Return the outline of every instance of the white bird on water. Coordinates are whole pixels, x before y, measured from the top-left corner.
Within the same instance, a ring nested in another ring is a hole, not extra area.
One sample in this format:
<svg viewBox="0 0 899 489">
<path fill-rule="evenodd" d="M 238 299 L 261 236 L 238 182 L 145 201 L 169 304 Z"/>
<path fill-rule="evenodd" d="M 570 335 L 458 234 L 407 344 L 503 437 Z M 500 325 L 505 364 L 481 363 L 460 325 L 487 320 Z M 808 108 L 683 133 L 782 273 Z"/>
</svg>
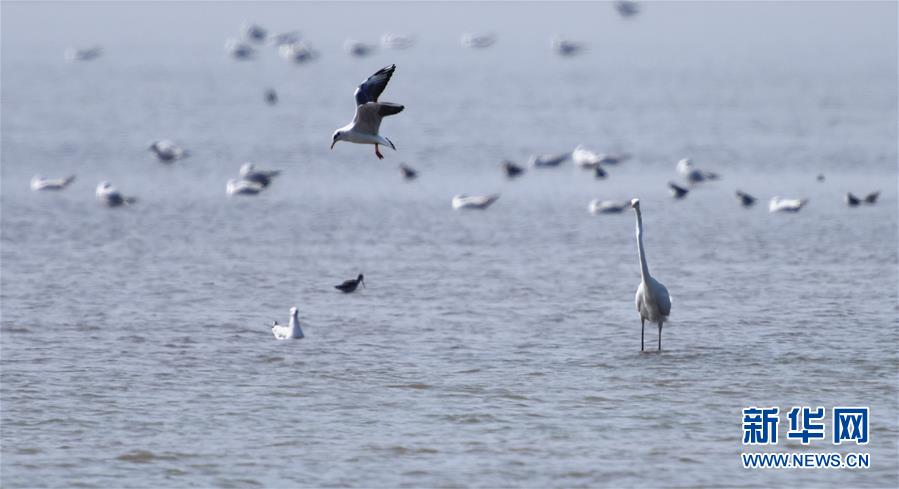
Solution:
<svg viewBox="0 0 899 489">
<path fill-rule="evenodd" d="M 593 214 L 602 214 L 621 213 L 630 205 L 626 202 L 614 201 L 602 201 L 598 199 L 592 199 L 588 206 L 588 210 Z"/>
<path fill-rule="evenodd" d="M 263 187 L 267 187 L 275 177 L 280 174 L 280 170 L 263 170 L 257 169 L 253 163 L 247 162 L 240 167 L 239 174 L 242 180 L 258 183 Z"/>
<path fill-rule="evenodd" d="M 97 186 L 95 194 L 98 200 L 103 204 L 109 207 L 116 207 L 136 202 L 136 198 L 124 196 L 107 181 L 103 181 Z"/>
<path fill-rule="evenodd" d="M 477 209 L 481 210 L 485 209 L 495 202 L 499 198 L 499 194 L 473 196 L 469 196 L 464 194 L 453 196 L 452 203 L 452 208 L 456 210 L 463 209 Z"/>
<path fill-rule="evenodd" d="M 394 144 L 388 139 L 378 134 L 382 118 L 399 113 L 404 109 L 404 105 L 382 102 L 378 102 L 378 98 L 385 89 L 395 70 L 396 66 L 393 64 L 378 71 L 359 85 L 354 94 L 356 105 L 356 113 L 353 121 L 345 126 L 338 129 L 333 133 L 331 150 L 338 141 L 345 141 L 360 144 L 373 144 L 375 148 L 375 153 L 379 160 L 384 158 L 379 149 L 379 145 L 384 145 L 396 150 Z"/>
<path fill-rule="evenodd" d="M 276 321 L 273 321 L 272 326 L 273 335 L 279 340 L 294 339 L 302 339 L 304 336 L 298 317 L 298 309 L 295 307 L 291 307 L 289 324 L 287 326 L 281 325 Z"/>
<path fill-rule="evenodd" d="M 236 195 L 255 195 L 260 193 L 265 188 L 261 183 L 245 180 L 229 179 L 226 184 L 226 192 L 229 196 Z"/>
<path fill-rule="evenodd" d="M 661 350 L 661 335 L 664 321 L 668 319 L 671 309 L 671 301 L 668 290 L 665 286 L 650 275 L 644 251 L 642 218 L 639 199 L 634 198 L 631 202 L 631 206 L 636 212 L 636 233 L 641 269 L 641 282 L 637 289 L 635 298 L 636 308 L 641 318 L 641 351 L 643 351 L 645 324 L 646 320 L 658 324 L 658 349 Z"/>
<path fill-rule="evenodd" d="M 775 195 L 769 202 L 769 212 L 798 212 L 808 201 L 808 199 L 783 199 Z"/>
<path fill-rule="evenodd" d="M 687 158 L 680 159 L 676 165 L 676 169 L 691 185 L 697 183 L 709 180 L 718 180 L 719 177 L 716 173 L 702 170 L 695 168 L 691 160 Z"/>
<path fill-rule="evenodd" d="M 40 175 L 36 175 L 31 179 L 30 186 L 33 191 L 52 190 L 61 190 L 67 187 L 71 182 L 75 180 L 75 176 L 69 176 L 65 178 L 53 179 L 44 178 Z"/>
</svg>

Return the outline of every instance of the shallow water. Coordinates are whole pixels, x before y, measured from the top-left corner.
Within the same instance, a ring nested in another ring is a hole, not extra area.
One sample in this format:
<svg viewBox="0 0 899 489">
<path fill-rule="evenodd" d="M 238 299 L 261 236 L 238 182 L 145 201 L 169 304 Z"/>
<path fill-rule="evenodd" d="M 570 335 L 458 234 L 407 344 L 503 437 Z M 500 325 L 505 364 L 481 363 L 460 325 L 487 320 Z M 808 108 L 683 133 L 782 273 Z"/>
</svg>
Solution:
<svg viewBox="0 0 899 489">
<path fill-rule="evenodd" d="M 3 5 L 2 118 L 2 483 L 6 487 L 196 486 L 897 486 L 897 386 L 896 5 L 650 4 L 635 22 L 621 23 L 604 4 Z M 872 467 L 866 470 L 747 471 L 740 466 L 741 409 L 750 405 L 871 406 Z M 397 74 L 382 99 L 408 105 L 381 128 L 400 150 L 377 162 L 370 148 L 341 143 L 328 151 L 332 130 L 348 121 L 354 84 L 379 67 L 397 62 Z M 639 353 L 639 323 L 632 297 L 639 282 L 633 215 L 590 216 L 590 198 L 642 198 L 649 268 L 674 296 L 661 352 L 655 352 L 656 330 L 647 327 L 647 353 Z M 248 17 L 276 29 L 302 28 L 323 56 L 306 67 L 285 66 L 271 51 L 252 64 L 226 59 L 220 44 Z M 600 181 L 570 167 L 529 172 L 517 181 L 505 181 L 498 168 L 501 159 L 568 150 L 579 143 L 635 155 Z M 259 198 L 226 198 L 223 185 L 245 159 L 285 171 Z M 671 201 L 665 186 L 679 157 L 691 156 L 724 179 Z M 382 51 L 364 61 L 339 51 L 344 36 L 373 41 L 385 30 L 418 34 L 418 46 L 407 51 Z M 548 49 L 547 17 L 592 48 L 580 58 L 558 59 Z M 307 339 L 275 342 L 266 324 L 298 305 Z M 104 209 L 94 201 L 93 188 L 103 178 L 141 199 L 133 208 Z M 170 167 L 148 157 L 146 143 L 166 136 L 185 143 L 191 157 Z M 498 192 L 503 195 L 487 212 L 453 212 L 448 204 L 454 193 Z M 106 45 L 106 55 L 92 63 L 64 65 L 62 48 L 73 41 Z M 61 193 L 31 193 L 30 175 L 78 174 L 73 187 Z M 493 49 L 471 52 L 457 45 L 462 30 L 494 30 L 500 40 Z M 796 215 L 768 214 L 765 201 L 774 195 L 810 198 L 809 206 Z M 842 193 L 882 189 L 880 203 L 851 210 L 842 203 Z M 355 18 L 334 24 L 350 5 L 393 23 L 377 29 Z M 368 287 L 343 296 L 331 286 L 362 271 Z M 742 210 L 732 195 L 737 187 L 762 198 L 758 206 Z M 395 167 L 402 160 L 421 170 L 421 178 L 403 183 Z M 177 39 L 149 27 L 146 19 L 167 19 Z M 279 90 L 281 104 L 268 108 L 262 101 L 263 88 Z M 858 22 L 854 36 L 832 37 L 833 29 Z"/>
</svg>

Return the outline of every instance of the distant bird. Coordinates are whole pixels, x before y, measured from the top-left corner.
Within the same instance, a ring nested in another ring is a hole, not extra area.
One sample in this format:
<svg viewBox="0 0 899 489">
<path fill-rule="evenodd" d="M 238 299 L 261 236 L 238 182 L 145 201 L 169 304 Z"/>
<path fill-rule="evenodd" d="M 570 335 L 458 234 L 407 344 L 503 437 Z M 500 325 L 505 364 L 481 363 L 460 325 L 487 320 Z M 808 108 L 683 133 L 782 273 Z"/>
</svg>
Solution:
<svg viewBox="0 0 899 489">
<path fill-rule="evenodd" d="M 486 195 L 470 196 L 463 194 L 453 196 L 452 203 L 452 208 L 456 210 L 465 209 L 474 209 L 483 210 L 487 208 L 499 198 L 499 194 Z"/>
<path fill-rule="evenodd" d="M 483 49 L 491 46 L 495 43 L 496 39 L 495 35 L 491 34 L 475 34 L 465 33 L 461 38 L 461 43 L 464 47 L 478 49 Z"/>
<path fill-rule="evenodd" d="M 297 42 L 301 40 L 301 37 L 299 31 L 291 31 L 268 36 L 268 44 L 279 47 L 283 45 L 292 44 Z"/>
<path fill-rule="evenodd" d="M 399 167 L 401 174 L 405 180 L 413 180 L 418 176 L 418 172 L 412 168 L 404 164 L 400 164 Z"/>
<path fill-rule="evenodd" d="M 740 202 L 743 207 L 751 207 L 756 203 L 757 199 L 754 197 L 744 192 L 737 190 L 736 195 Z"/>
<path fill-rule="evenodd" d="M 578 145 L 571 153 L 571 158 L 576 166 L 587 169 L 591 169 L 600 165 L 602 161 L 603 155 L 587 148 L 582 145 Z"/>
<path fill-rule="evenodd" d="M 825 180 L 825 176 L 822 174 L 818 174 L 816 178 L 817 181 L 820 182 L 824 182 Z"/>
<path fill-rule="evenodd" d="M 689 158 L 684 158 L 679 160 L 676 166 L 676 170 L 692 185 L 701 182 L 709 180 L 717 180 L 720 178 L 716 173 L 700 170 L 694 167 L 692 162 Z"/>
<path fill-rule="evenodd" d="M 668 185 L 671 191 L 672 196 L 676 199 L 682 199 L 689 193 L 689 189 L 680 186 L 672 182 L 669 182 Z"/>
<path fill-rule="evenodd" d="M 379 160 L 385 157 L 379 152 L 379 145 L 386 145 L 396 150 L 394 144 L 388 139 L 379 134 L 379 128 L 383 117 L 398 114 L 404 109 L 403 105 L 384 102 L 378 102 L 378 98 L 385 89 L 396 68 L 395 64 L 381 69 L 364 81 L 355 91 L 356 113 L 353 121 L 349 124 L 336 130 L 332 137 L 331 150 L 338 141 L 345 141 L 360 144 L 373 144 L 375 148 L 375 154 Z"/>
<path fill-rule="evenodd" d="M 636 233 L 641 270 L 641 282 L 637 289 L 635 298 L 636 308 L 641 318 L 641 351 L 643 351 L 645 323 L 647 320 L 658 325 L 658 349 L 661 350 L 661 338 L 663 323 L 667 320 L 671 310 L 671 301 L 668 290 L 665 286 L 650 275 L 644 250 L 642 218 L 639 199 L 634 198 L 631 202 L 631 206 L 636 212 Z"/>
<path fill-rule="evenodd" d="M 75 176 L 69 176 L 64 178 L 54 179 L 50 179 L 44 178 L 40 175 L 34 175 L 31 180 L 30 186 L 33 191 L 56 190 L 61 190 L 65 188 L 75 180 Z"/>
<path fill-rule="evenodd" d="M 412 36 L 387 33 L 382 36 L 381 41 L 383 46 L 388 49 L 394 49 L 399 50 L 406 49 L 414 45 L 414 39 Z"/>
<path fill-rule="evenodd" d="M 352 39 L 347 39 L 344 43 L 344 50 L 349 54 L 356 57 L 365 57 L 375 52 L 376 46 Z"/>
<path fill-rule="evenodd" d="M 556 38 L 552 40 L 551 46 L 559 55 L 567 57 L 573 56 L 582 52 L 585 48 L 584 44 L 560 38 Z"/>
<path fill-rule="evenodd" d="M 304 336 L 298 317 L 298 309 L 295 307 L 291 307 L 289 324 L 287 326 L 281 325 L 276 321 L 273 321 L 272 326 L 273 335 L 279 340 L 294 339 L 302 339 Z"/>
<path fill-rule="evenodd" d="M 851 207 L 855 207 L 861 204 L 862 200 L 851 193 L 847 192 L 845 195 L 845 199 L 844 199 L 847 205 Z"/>
<path fill-rule="evenodd" d="M 97 58 L 101 56 L 103 52 L 102 48 L 98 46 L 84 49 L 79 49 L 72 47 L 66 48 L 64 56 L 67 62 L 83 61 L 89 61 Z"/>
<path fill-rule="evenodd" d="M 276 105 L 278 102 L 278 97 L 277 92 L 273 89 L 270 88 L 265 91 L 265 95 L 264 97 L 267 104 L 272 105 Z"/>
<path fill-rule="evenodd" d="M 245 180 L 229 179 L 226 184 L 226 192 L 229 196 L 238 195 L 255 195 L 260 193 L 265 187 L 259 183 Z"/>
<path fill-rule="evenodd" d="M 594 175 L 596 179 L 603 179 L 607 177 L 607 173 L 603 168 L 601 165 L 597 165 L 594 169 Z"/>
<path fill-rule="evenodd" d="M 309 44 L 301 40 L 295 42 L 282 44 L 279 45 L 279 55 L 288 60 L 298 64 L 302 64 L 313 60 L 318 57 L 318 52 L 312 48 Z"/>
<path fill-rule="evenodd" d="M 512 179 L 516 177 L 521 176 L 525 171 L 525 169 L 508 160 L 504 160 L 501 164 L 501 167 L 507 178 Z"/>
<path fill-rule="evenodd" d="M 239 171 L 239 175 L 243 180 L 260 184 L 263 187 L 267 187 L 275 177 L 279 175 L 282 171 L 278 170 L 262 170 L 256 169 L 255 164 L 247 162 L 242 165 Z"/>
<path fill-rule="evenodd" d="M 225 46 L 226 53 L 233 58 L 237 60 L 249 60 L 255 58 L 256 52 L 254 47 L 244 42 L 231 38 L 226 41 Z"/>
<path fill-rule="evenodd" d="M 244 23 L 241 28 L 241 31 L 244 38 L 252 42 L 261 43 L 265 41 L 267 36 L 267 30 L 258 25 L 251 23 Z"/>
<path fill-rule="evenodd" d="M 622 18 L 629 18 L 634 16 L 639 13 L 639 6 L 636 2 L 628 0 L 615 1 L 614 5 L 617 11 Z"/>
<path fill-rule="evenodd" d="M 97 186 L 95 194 L 98 200 L 103 204 L 109 207 L 116 207 L 128 204 L 136 203 L 136 198 L 125 196 L 116 189 L 107 181 L 103 181 Z"/>
<path fill-rule="evenodd" d="M 867 204 L 873 204 L 877 202 L 880 192 L 881 191 L 876 191 L 870 193 L 864 197 L 864 202 Z"/>
<path fill-rule="evenodd" d="M 808 201 L 808 199 L 782 199 L 775 195 L 769 202 L 769 212 L 798 212 Z"/>
<path fill-rule="evenodd" d="M 624 211 L 630 204 L 626 202 L 614 201 L 602 201 L 598 199 L 594 199 L 589 202 L 588 209 L 591 214 L 601 214 L 620 213 Z"/>
<path fill-rule="evenodd" d="M 356 279 L 351 279 L 347 280 L 340 284 L 334 287 L 344 293 L 349 293 L 354 292 L 357 288 L 360 283 L 365 287 L 363 274 L 360 273 Z"/>
<path fill-rule="evenodd" d="M 533 155 L 530 157 L 529 164 L 534 167 L 539 168 L 557 167 L 571 156 L 571 153 L 562 153 L 555 155 Z"/>
<path fill-rule="evenodd" d="M 169 140 L 160 140 L 152 143 L 148 148 L 156 157 L 160 161 L 166 163 L 170 163 L 176 160 L 186 158 L 190 154 L 188 151 Z"/>
</svg>

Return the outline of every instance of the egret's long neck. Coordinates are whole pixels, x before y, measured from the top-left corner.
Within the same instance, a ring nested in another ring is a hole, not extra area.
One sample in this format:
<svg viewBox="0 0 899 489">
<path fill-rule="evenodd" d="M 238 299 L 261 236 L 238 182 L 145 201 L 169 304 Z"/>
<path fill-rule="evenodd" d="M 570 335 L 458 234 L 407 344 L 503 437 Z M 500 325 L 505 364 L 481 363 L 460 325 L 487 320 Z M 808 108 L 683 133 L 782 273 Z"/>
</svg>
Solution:
<svg viewBox="0 0 899 489">
<path fill-rule="evenodd" d="M 643 236 L 642 215 L 638 207 L 636 210 L 636 234 L 638 245 L 638 251 L 641 264 L 641 277 L 644 283 L 650 276 L 645 255 L 643 240 Z"/>
<path fill-rule="evenodd" d="M 296 312 L 293 312 L 290 318 L 288 327 L 292 329 L 299 325 L 298 316 L 298 312 L 294 311 Z"/>
</svg>

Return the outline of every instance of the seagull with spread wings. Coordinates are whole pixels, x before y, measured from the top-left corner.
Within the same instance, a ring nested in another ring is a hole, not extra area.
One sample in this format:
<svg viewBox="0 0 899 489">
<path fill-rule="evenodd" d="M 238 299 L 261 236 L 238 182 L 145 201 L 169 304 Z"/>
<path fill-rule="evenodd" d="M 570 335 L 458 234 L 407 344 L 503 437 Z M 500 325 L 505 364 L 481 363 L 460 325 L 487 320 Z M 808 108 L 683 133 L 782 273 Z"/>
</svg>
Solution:
<svg viewBox="0 0 899 489">
<path fill-rule="evenodd" d="M 381 69 L 364 81 L 355 91 L 356 109 L 354 120 L 349 124 L 335 131 L 332 137 L 331 150 L 338 141 L 345 141 L 360 144 L 375 144 L 375 155 L 380 159 L 384 158 L 379 149 L 379 145 L 384 145 L 396 150 L 394 144 L 388 139 L 378 134 L 382 118 L 399 113 L 404 109 L 403 105 L 384 102 L 378 102 L 378 98 L 385 89 L 395 70 L 395 64 Z"/>
</svg>

